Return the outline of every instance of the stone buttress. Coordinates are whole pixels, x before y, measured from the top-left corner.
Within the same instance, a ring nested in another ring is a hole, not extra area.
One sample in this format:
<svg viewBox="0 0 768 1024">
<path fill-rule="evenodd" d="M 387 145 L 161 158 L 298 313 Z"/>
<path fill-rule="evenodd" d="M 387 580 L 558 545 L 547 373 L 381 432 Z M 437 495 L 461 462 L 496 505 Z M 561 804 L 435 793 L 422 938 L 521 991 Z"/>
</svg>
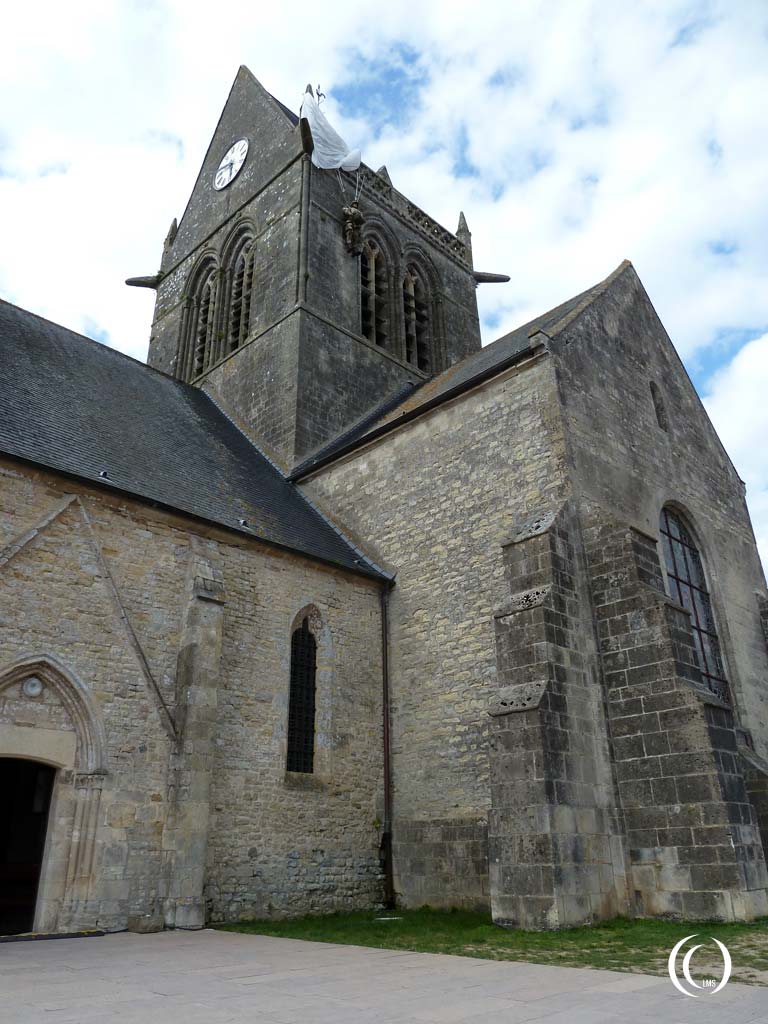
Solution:
<svg viewBox="0 0 768 1024">
<path fill-rule="evenodd" d="M 489 817 L 489 851 L 492 913 L 496 923 L 531 928 L 563 927 L 611 916 L 625 911 L 624 854 L 615 800 L 600 683 L 595 671 L 583 577 L 577 563 L 577 528 L 568 506 L 526 524 L 502 550 L 511 597 L 495 616 L 499 690 L 489 709 L 493 725 L 490 739 L 491 809 Z"/>
<path fill-rule="evenodd" d="M 743 920 L 766 914 L 766 865 L 756 816 L 745 785 L 745 763 L 738 751 L 739 734 L 732 709 L 702 684 L 688 612 L 666 595 L 655 539 L 599 513 L 591 514 L 584 531 L 605 686 L 607 712 L 631 866 L 631 891 L 637 915 L 680 916 L 691 919 Z"/>
<path fill-rule="evenodd" d="M 198 565 L 195 570 L 190 600 L 186 611 L 178 660 L 177 679 L 177 715 L 178 747 L 175 756 L 175 790 L 169 826 L 166 830 L 165 847 L 169 854 L 170 876 L 168 894 L 165 904 L 165 922 L 167 926 L 182 928 L 202 928 L 205 923 L 204 891 L 210 812 L 211 769 L 214 737 L 217 721 L 217 699 L 224 617 L 225 592 L 219 574 L 208 565 Z"/>
</svg>

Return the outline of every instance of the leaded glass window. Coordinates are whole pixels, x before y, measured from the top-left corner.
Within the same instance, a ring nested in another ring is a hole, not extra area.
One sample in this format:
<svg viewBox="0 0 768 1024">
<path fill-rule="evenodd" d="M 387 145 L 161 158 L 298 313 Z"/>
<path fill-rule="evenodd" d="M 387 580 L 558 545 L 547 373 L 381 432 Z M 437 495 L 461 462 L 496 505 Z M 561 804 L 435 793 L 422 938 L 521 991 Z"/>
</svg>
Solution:
<svg viewBox="0 0 768 1024">
<path fill-rule="evenodd" d="M 313 773 L 314 763 L 316 668 L 316 640 L 309 628 L 309 621 L 307 617 L 293 633 L 291 643 L 291 655 L 287 755 L 287 771 Z"/>
<path fill-rule="evenodd" d="M 710 599 L 700 554 L 689 530 L 680 516 L 666 507 L 660 516 L 660 530 L 669 586 L 670 596 L 689 611 L 695 647 L 698 655 L 703 682 L 719 697 L 728 701 L 728 685 Z"/>
</svg>

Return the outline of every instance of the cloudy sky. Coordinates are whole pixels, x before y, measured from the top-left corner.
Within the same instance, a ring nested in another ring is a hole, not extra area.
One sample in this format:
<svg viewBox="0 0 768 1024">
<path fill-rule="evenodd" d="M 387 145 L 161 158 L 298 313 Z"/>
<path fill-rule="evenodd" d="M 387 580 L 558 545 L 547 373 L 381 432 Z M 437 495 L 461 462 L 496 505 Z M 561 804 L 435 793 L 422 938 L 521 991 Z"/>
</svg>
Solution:
<svg viewBox="0 0 768 1024">
<path fill-rule="evenodd" d="M 370 166 L 386 163 L 395 185 L 451 230 L 464 209 L 470 226 L 477 269 L 511 274 L 511 283 L 478 290 L 486 342 L 603 278 L 625 257 L 633 261 L 744 479 L 763 558 L 768 563 L 768 200 L 768 4 L 763 0 L 708 2 L 584 0 L 457 3 L 398 0 L 269 5 L 252 2 L 45 0 L 6 10 L 0 78 L 0 296 L 140 358 L 145 358 L 154 295 L 123 286 L 124 277 L 155 272 L 169 222 L 181 213 L 237 68 L 244 62 L 271 92 L 296 111 L 306 82 L 320 83 L 328 98 L 325 111 Z"/>
</svg>

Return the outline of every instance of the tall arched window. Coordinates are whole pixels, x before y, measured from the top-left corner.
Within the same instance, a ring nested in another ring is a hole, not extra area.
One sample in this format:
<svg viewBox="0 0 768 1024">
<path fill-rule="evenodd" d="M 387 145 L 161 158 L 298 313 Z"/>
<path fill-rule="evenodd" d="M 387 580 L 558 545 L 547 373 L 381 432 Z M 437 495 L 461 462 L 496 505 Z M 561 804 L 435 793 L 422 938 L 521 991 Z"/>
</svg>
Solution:
<svg viewBox="0 0 768 1024">
<path fill-rule="evenodd" d="M 316 671 L 316 641 L 309 627 L 309 618 L 305 617 L 300 626 L 292 633 L 291 644 L 290 683 L 286 770 L 294 772 L 312 773 L 314 768 Z"/>
<path fill-rule="evenodd" d="M 432 342 L 431 306 L 428 286 L 422 272 L 415 265 L 411 264 L 407 267 L 403 283 L 403 303 L 405 350 L 405 357 L 408 362 L 425 372 L 432 371 L 432 358 L 431 354 Z"/>
<path fill-rule="evenodd" d="M 194 272 L 185 306 L 182 327 L 182 336 L 176 373 L 179 378 L 189 381 L 203 373 L 217 359 L 218 335 L 217 331 L 219 278 L 218 269 L 213 259 L 209 258 Z"/>
<path fill-rule="evenodd" d="M 361 279 L 361 294 L 362 334 L 370 341 L 384 348 L 388 347 L 390 336 L 390 310 L 389 277 L 385 256 L 380 248 L 373 239 L 368 239 L 363 246 L 360 263 Z"/>
<path fill-rule="evenodd" d="M 234 351 L 247 340 L 250 327 L 250 322 L 255 250 L 253 239 L 247 237 L 235 251 L 230 274 L 230 294 L 227 339 L 227 352 Z"/>
<path fill-rule="evenodd" d="M 694 643 L 699 659 L 703 682 L 719 697 L 728 701 L 728 686 L 718 637 L 701 558 L 691 533 L 679 514 L 668 508 L 663 508 L 660 519 L 660 531 L 666 566 L 670 595 L 690 612 Z"/>
</svg>

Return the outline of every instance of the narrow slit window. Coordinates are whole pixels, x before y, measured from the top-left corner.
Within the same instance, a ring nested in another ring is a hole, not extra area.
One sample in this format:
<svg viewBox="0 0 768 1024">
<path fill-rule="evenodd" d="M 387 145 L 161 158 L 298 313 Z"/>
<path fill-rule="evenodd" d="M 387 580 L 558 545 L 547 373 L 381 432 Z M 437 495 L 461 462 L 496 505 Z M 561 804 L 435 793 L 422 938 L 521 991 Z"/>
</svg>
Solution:
<svg viewBox="0 0 768 1024">
<path fill-rule="evenodd" d="M 658 426 L 667 433 L 668 431 L 668 419 L 664 399 L 658 386 L 654 381 L 650 381 L 650 389 L 655 412 Z"/>
<path fill-rule="evenodd" d="M 664 508 L 660 518 L 660 532 L 666 567 L 670 596 L 690 613 L 693 638 L 703 682 L 717 697 L 729 701 L 729 690 L 710 599 L 701 558 L 690 531 L 679 515 L 669 508 Z"/>
<path fill-rule="evenodd" d="M 306 617 L 299 627 L 292 633 L 287 749 L 287 770 L 293 772 L 312 773 L 314 769 L 316 680 L 316 641 L 309 627 L 309 621 Z"/>
</svg>

